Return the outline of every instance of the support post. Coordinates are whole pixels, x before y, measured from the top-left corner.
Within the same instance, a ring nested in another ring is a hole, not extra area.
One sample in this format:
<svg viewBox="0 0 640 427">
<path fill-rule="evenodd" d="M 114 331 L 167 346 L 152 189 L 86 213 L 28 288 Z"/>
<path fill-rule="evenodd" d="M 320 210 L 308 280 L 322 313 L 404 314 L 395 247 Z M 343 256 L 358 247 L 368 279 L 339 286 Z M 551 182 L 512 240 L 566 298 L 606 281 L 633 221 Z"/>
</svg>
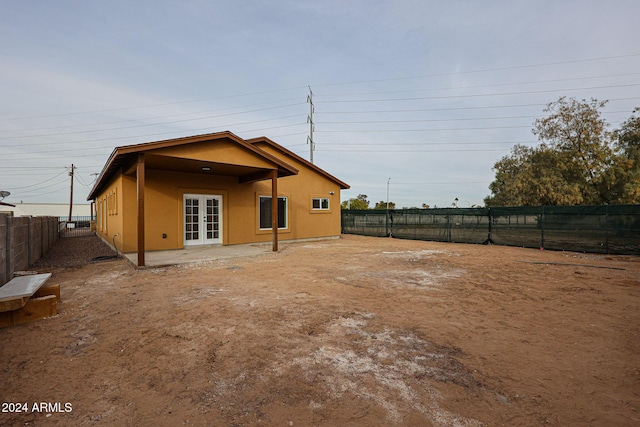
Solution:
<svg viewBox="0 0 640 427">
<path fill-rule="evenodd" d="M 278 251 L 278 205 L 277 176 L 278 172 L 277 169 L 272 171 L 271 177 L 272 185 L 272 239 L 273 251 Z"/>
<path fill-rule="evenodd" d="M 145 266 L 145 210 L 144 205 L 145 197 L 144 199 L 145 177 L 145 157 L 144 153 L 138 153 L 136 172 L 137 180 L 137 222 L 138 242 L 137 246 L 138 262 L 139 267 Z"/>
</svg>

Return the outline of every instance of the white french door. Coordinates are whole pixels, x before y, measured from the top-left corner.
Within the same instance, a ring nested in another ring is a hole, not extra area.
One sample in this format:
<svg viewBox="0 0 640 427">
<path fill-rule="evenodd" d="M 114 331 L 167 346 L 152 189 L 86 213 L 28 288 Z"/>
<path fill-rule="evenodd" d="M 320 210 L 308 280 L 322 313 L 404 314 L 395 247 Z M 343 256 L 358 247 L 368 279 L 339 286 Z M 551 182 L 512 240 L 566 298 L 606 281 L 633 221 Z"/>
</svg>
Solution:
<svg viewBox="0 0 640 427">
<path fill-rule="evenodd" d="M 183 198 L 184 214 L 184 245 L 222 244 L 222 195 L 210 195 L 184 194 Z"/>
</svg>

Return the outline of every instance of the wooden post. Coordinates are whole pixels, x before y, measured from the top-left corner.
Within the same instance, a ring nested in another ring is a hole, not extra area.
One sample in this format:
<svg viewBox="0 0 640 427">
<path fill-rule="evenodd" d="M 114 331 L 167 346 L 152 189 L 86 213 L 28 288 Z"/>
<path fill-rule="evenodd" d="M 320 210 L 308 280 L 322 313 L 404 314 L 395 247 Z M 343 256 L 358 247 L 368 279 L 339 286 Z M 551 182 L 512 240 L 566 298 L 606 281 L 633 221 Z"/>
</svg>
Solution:
<svg viewBox="0 0 640 427">
<path fill-rule="evenodd" d="M 273 251 L 278 251 L 278 201 L 277 180 L 277 176 L 278 172 L 277 169 L 272 171 L 271 175 L 272 187 L 272 237 Z"/>
<path fill-rule="evenodd" d="M 136 176 L 137 174 L 137 210 L 138 214 L 137 219 L 138 242 L 137 246 L 138 258 L 138 266 L 140 267 L 145 266 L 145 218 L 144 199 L 145 177 L 145 157 L 144 153 L 138 153 Z"/>
</svg>

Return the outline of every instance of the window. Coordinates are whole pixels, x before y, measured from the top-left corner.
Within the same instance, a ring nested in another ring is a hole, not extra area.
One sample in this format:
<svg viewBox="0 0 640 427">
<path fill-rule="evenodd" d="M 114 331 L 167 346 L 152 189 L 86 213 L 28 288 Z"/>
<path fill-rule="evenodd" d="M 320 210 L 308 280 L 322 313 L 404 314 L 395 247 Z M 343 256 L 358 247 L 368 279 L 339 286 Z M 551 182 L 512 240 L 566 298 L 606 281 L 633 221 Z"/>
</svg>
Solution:
<svg viewBox="0 0 640 427">
<path fill-rule="evenodd" d="M 101 205 L 102 205 L 101 216 L 102 222 L 101 220 L 102 230 L 104 232 L 108 231 L 107 230 L 107 200 L 105 196 L 102 201 Z"/>
<path fill-rule="evenodd" d="M 261 230 L 266 229 L 272 229 L 272 198 L 267 196 L 259 196 L 259 227 Z M 287 220 L 287 197 L 278 197 L 278 229 L 285 229 L 288 227 Z"/>
<path fill-rule="evenodd" d="M 312 201 L 312 209 L 315 210 L 329 210 L 329 199 L 327 198 L 313 198 Z"/>
<path fill-rule="evenodd" d="M 117 215 L 117 189 L 114 188 L 107 196 L 107 205 L 108 215 Z"/>
</svg>

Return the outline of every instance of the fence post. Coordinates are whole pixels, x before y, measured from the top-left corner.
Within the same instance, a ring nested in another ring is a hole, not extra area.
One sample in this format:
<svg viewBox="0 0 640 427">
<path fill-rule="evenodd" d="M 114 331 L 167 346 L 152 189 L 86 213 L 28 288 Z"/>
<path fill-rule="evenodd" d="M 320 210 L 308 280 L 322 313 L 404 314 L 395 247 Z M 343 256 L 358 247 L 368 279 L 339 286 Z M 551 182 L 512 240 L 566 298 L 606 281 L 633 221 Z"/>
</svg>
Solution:
<svg viewBox="0 0 640 427">
<path fill-rule="evenodd" d="M 493 244 L 494 244 L 493 240 L 492 239 L 492 214 L 490 206 L 488 209 L 488 221 L 489 219 L 488 228 L 488 235 L 487 239 L 483 242 L 484 245 Z"/>
<path fill-rule="evenodd" d="M 385 236 L 388 237 L 389 237 L 389 211 L 388 206 L 387 206 L 385 218 Z"/>
<path fill-rule="evenodd" d="M 541 226 L 541 244 L 540 248 L 543 249 L 544 249 L 544 206 L 545 205 L 541 206 L 541 218 L 540 222 Z"/>
<path fill-rule="evenodd" d="M 605 243 L 606 253 L 609 254 L 608 237 L 608 204 L 605 204 Z"/>
</svg>

